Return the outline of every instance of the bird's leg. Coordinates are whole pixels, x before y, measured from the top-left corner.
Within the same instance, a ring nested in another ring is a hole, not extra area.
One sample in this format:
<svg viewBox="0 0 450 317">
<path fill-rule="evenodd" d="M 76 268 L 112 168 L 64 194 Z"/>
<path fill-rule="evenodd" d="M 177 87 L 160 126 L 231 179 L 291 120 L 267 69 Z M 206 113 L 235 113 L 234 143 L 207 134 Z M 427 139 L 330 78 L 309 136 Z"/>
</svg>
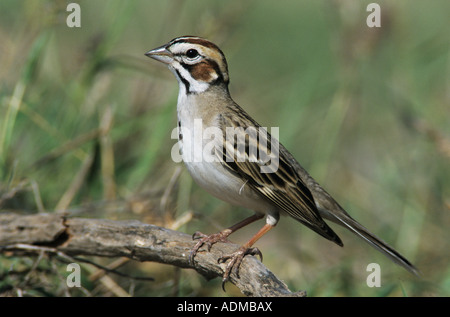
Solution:
<svg viewBox="0 0 450 317">
<path fill-rule="evenodd" d="M 208 250 L 209 252 L 212 246 L 212 245 L 218 242 L 228 242 L 228 236 L 239 229 L 259 219 L 263 218 L 264 214 L 255 214 L 251 216 L 228 228 L 218 233 L 213 234 L 209 235 L 206 235 L 198 231 L 193 234 L 193 239 L 197 239 L 199 240 L 190 252 L 189 261 L 192 266 L 194 264 L 193 260 L 199 249 L 206 243 Z"/>
<path fill-rule="evenodd" d="M 258 248 L 252 248 L 252 245 L 265 234 L 275 226 L 271 224 L 267 223 L 248 241 L 236 251 L 228 255 L 222 256 L 218 261 L 219 263 L 223 263 L 229 260 L 229 262 L 226 266 L 222 281 L 222 287 L 225 291 L 224 285 L 229 279 L 230 275 L 233 270 L 239 279 L 239 268 L 242 261 L 245 256 L 249 254 L 252 255 L 258 255 L 262 262 L 262 254 Z"/>
</svg>

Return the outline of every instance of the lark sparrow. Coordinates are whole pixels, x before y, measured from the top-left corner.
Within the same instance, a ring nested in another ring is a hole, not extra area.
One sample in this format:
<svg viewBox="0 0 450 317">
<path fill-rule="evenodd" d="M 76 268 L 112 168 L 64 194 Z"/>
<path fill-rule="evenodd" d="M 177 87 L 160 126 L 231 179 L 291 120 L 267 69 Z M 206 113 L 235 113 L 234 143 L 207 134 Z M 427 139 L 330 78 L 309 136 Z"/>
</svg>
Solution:
<svg viewBox="0 0 450 317">
<path fill-rule="evenodd" d="M 165 45 L 149 51 L 145 55 L 166 64 L 176 77 L 179 84 L 179 91 L 177 107 L 179 134 L 179 145 L 185 165 L 196 182 L 212 195 L 229 203 L 253 210 L 255 214 L 232 226 L 216 234 L 207 235 L 197 232 L 192 237 L 199 240 L 188 257 L 191 265 L 198 250 L 205 244 L 210 249 L 213 244 L 219 241 L 225 242 L 230 234 L 251 223 L 266 216 L 266 223 L 252 238 L 235 252 L 220 258 L 219 262 L 228 262 L 223 277 L 224 284 L 233 272 L 239 277 L 239 266 L 242 260 L 247 254 L 258 255 L 262 258 L 261 252 L 256 248 L 252 248 L 254 243 L 278 223 L 280 215 L 288 215 L 338 245 L 343 246 L 341 240 L 322 218 L 332 221 L 348 229 L 412 273 L 417 274 L 417 270 L 410 262 L 391 247 L 371 233 L 348 214 L 307 172 L 284 147 L 268 133 L 259 135 L 252 134 L 242 135 L 249 127 L 260 129 L 260 125 L 245 112 L 231 97 L 228 89 L 229 77 L 226 60 L 222 51 L 214 43 L 199 37 L 186 36 L 175 38 Z M 215 128 L 222 133 L 222 137 L 198 139 L 192 131 L 200 120 L 202 133 L 208 128 Z M 264 155 L 275 159 L 274 152 L 278 161 L 276 168 L 262 173 L 261 168 L 268 166 L 267 160 L 261 160 Z M 201 150 L 213 141 L 215 160 L 206 160 L 202 157 L 206 152 Z M 238 134 L 233 138 L 226 137 L 227 128 L 233 128 Z M 201 147 L 194 150 L 192 145 L 200 142 Z M 235 142 L 240 136 L 243 143 Z M 252 147 L 257 149 L 256 154 L 251 151 Z"/>
</svg>

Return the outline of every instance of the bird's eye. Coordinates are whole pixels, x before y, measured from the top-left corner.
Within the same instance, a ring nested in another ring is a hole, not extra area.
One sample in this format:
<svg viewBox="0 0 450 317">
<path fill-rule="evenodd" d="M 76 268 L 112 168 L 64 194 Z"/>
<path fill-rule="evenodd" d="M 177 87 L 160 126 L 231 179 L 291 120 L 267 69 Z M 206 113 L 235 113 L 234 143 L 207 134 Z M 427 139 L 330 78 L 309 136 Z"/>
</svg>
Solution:
<svg viewBox="0 0 450 317">
<path fill-rule="evenodd" d="M 187 49 L 186 56 L 191 59 L 196 58 L 199 54 L 197 50 L 193 49 L 189 49 L 188 51 Z"/>
</svg>

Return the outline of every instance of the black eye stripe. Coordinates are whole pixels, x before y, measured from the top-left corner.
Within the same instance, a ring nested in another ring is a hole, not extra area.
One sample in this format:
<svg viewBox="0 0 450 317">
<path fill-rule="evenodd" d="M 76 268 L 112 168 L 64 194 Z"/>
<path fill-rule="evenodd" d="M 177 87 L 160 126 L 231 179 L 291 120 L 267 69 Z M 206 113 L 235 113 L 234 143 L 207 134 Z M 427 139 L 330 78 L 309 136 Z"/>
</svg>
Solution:
<svg viewBox="0 0 450 317">
<path fill-rule="evenodd" d="M 176 53 L 172 55 L 174 56 L 181 57 L 185 56 L 189 58 L 195 58 L 193 57 L 186 56 L 188 55 L 185 53 Z M 205 56 L 204 56 L 199 53 L 198 52 L 197 56 L 194 57 L 201 56 L 203 58 L 205 58 Z"/>
<path fill-rule="evenodd" d="M 175 56 L 185 56 L 189 58 L 194 58 L 198 56 L 200 56 L 204 58 L 206 57 L 202 55 L 198 52 L 197 51 L 197 55 L 192 57 L 187 55 L 187 51 L 186 53 L 176 53 L 172 55 Z"/>
</svg>

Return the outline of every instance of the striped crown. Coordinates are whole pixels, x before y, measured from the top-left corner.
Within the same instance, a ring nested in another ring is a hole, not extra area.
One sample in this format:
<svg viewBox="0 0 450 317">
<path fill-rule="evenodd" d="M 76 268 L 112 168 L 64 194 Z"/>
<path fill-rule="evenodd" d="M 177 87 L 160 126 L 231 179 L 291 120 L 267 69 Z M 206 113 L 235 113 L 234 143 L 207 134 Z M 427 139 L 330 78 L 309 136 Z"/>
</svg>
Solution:
<svg viewBox="0 0 450 317">
<path fill-rule="evenodd" d="M 174 39 L 162 46 L 147 52 L 146 55 L 168 65 L 170 70 L 176 75 L 181 87 L 184 87 L 186 93 L 197 93 L 202 92 L 215 85 L 228 85 L 229 79 L 227 63 L 223 52 L 213 43 L 200 37 L 188 36 L 182 36 Z"/>
</svg>

